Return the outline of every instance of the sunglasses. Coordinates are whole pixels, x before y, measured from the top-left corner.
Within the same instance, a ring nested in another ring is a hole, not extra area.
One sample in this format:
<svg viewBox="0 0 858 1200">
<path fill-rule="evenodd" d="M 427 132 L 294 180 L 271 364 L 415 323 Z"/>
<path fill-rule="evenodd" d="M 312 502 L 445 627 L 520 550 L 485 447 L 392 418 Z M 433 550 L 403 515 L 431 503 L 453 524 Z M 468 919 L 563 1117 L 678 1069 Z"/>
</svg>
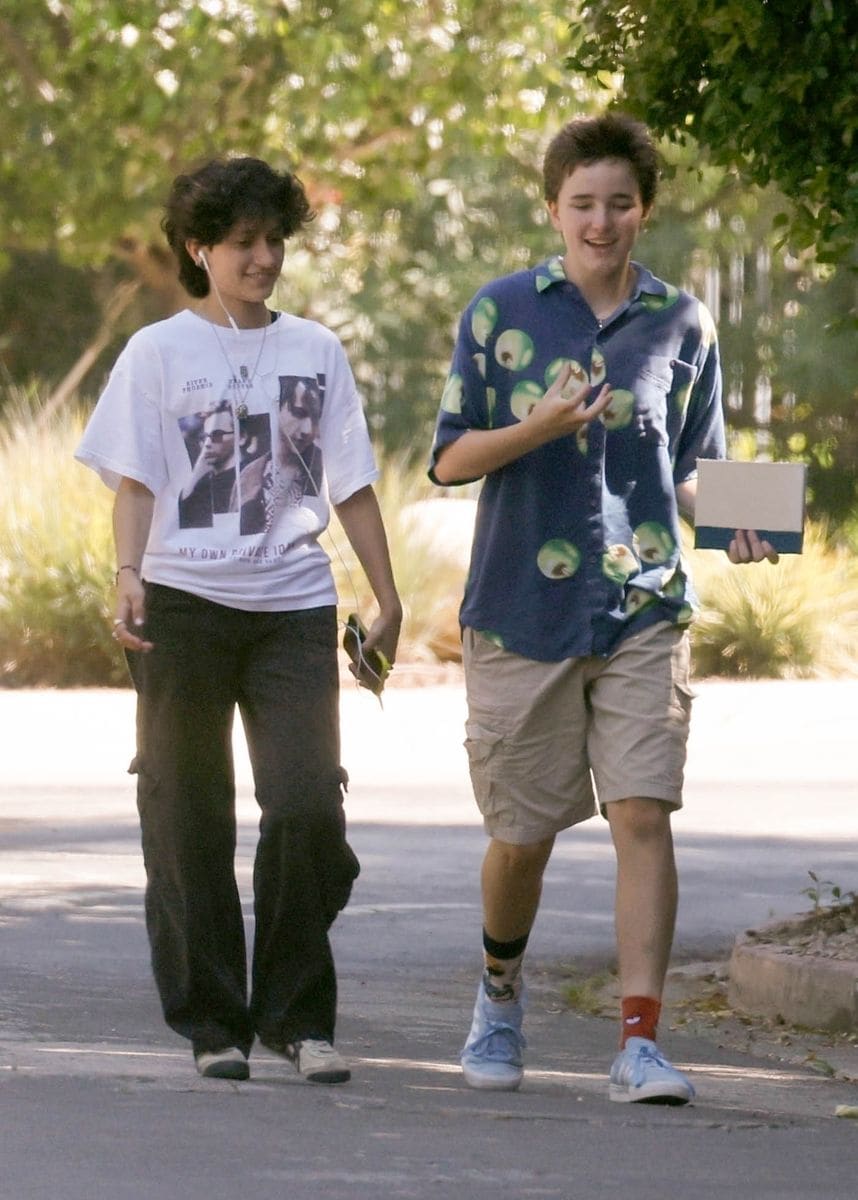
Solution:
<svg viewBox="0 0 858 1200">
<path fill-rule="evenodd" d="M 234 430 L 215 429 L 204 433 L 202 439 L 204 441 L 208 440 L 216 444 L 222 443 L 226 437 L 230 438 L 234 437 Z"/>
</svg>

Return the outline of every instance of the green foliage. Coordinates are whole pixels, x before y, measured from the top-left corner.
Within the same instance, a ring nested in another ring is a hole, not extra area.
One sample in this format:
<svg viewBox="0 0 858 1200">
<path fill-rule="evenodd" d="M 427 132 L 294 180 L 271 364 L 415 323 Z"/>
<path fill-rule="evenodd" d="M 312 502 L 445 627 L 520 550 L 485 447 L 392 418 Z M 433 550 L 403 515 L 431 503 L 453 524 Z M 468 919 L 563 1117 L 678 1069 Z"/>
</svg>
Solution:
<svg viewBox="0 0 858 1200">
<path fill-rule="evenodd" d="M 76 268 L 61 260 L 53 251 L 41 253 L 31 250 L 11 250 L 7 257 L 6 270 L 0 273 L 0 360 L 9 378 L 19 381 L 58 378 L 69 369 L 98 326 L 100 315 L 95 293 L 98 283 L 94 272 Z M 55 336 L 57 330 L 62 330 L 62 336 Z M 52 336 L 44 336 L 49 328 Z"/>
<path fill-rule="evenodd" d="M 410 662 L 434 662 L 444 648 L 451 637 L 451 625 L 458 648 L 458 610 L 465 581 L 466 565 L 453 546 L 432 530 L 431 523 L 419 521 L 415 512 L 425 500 L 440 504 L 438 488 L 429 482 L 425 469 L 409 464 L 406 458 L 388 459 L 381 464 L 381 478 L 375 486 L 386 529 L 394 573 L 404 610 L 399 659 Z M 342 615 L 358 608 L 365 614 L 374 609 L 372 593 L 347 539 L 334 516 L 326 546 L 332 561 Z"/>
<path fill-rule="evenodd" d="M 858 234 L 858 172 L 855 165 L 855 147 L 858 142 L 858 19 L 854 3 L 831 0 L 674 0 L 668 6 L 659 0 L 588 0 L 572 28 L 575 47 L 567 62 L 572 70 L 596 77 L 609 88 L 622 72 L 621 103 L 671 139 L 691 137 L 708 149 L 712 162 L 737 167 L 746 181 L 764 187 L 773 182 L 792 202 L 791 210 L 774 219 L 794 251 L 815 247 L 820 262 L 851 259 Z"/>
<path fill-rule="evenodd" d="M 71 454 L 84 426 L 79 414 L 64 414 L 52 429 L 38 429 L 26 403 L 20 400 L 14 412 L 8 412 L 0 437 L 0 469 L 5 483 L 0 497 L 0 687 L 121 685 L 127 682 L 126 668 L 111 637 L 107 611 L 113 560 L 109 498 L 107 491 L 94 475 L 72 461 Z"/>
<path fill-rule="evenodd" d="M 821 880 L 814 871 L 809 870 L 808 874 L 811 880 L 811 884 L 801 890 L 800 894 L 805 895 L 809 898 L 813 906 L 813 915 L 815 920 L 820 921 L 822 910 L 827 901 L 833 905 L 839 904 L 844 897 L 843 889 L 838 885 L 834 885 L 831 881 Z"/>
<path fill-rule="evenodd" d="M 855 277 L 844 264 L 835 270 L 821 267 L 810 255 L 796 257 L 772 246 L 772 222 L 784 200 L 772 187 L 764 191 L 743 186 L 734 174 L 711 166 L 697 173 L 694 147 L 663 146 L 672 173 L 663 184 L 656 208 L 635 255 L 665 278 L 678 282 L 710 305 L 717 323 L 725 383 L 725 402 L 735 456 L 754 458 L 760 453 L 778 460 L 804 461 L 808 467 L 808 512 L 840 528 L 858 506 L 858 428 L 853 418 L 858 392 L 858 341 L 841 319 L 855 301 Z"/>
<path fill-rule="evenodd" d="M 566 18 L 555 3 L 529 0 L 400 1 L 216 0 L 201 6 L 188 0 L 142 0 L 134 5 L 85 0 L 70 4 L 9 0 L 0 19 L 0 84 L 7 134 L 0 148 L 0 224 L 4 245 L 54 251 L 67 260 L 89 265 L 108 262 L 118 243 L 160 245 L 159 208 L 174 173 L 194 160 L 217 153 L 248 152 L 297 169 L 319 214 L 305 247 L 290 243 L 280 303 L 291 311 L 321 320 L 342 335 L 367 399 L 373 429 L 387 450 L 423 457 L 448 364 L 455 318 L 479 283 L 554 248 L 555 238 L 546 242 L 538 165 L 547 125 L 558 124 L 564 110 L 593 105 L 589 85 L 571 89 L 562 62 L 568 38 Z"/>
<path fill-rule="evenodd" d="M 694 669 L 698 677 L 721 676 L 744 678 L 799 678 L 817 675 L 854 674 L 858 668 L 858 564 L 848 550 L 828 543 L 825 527 L 813 524 L 807 529 L 802 556 L 784 555 L 776 566 L 765 563 L 742 567 L 731 564 L 723 554 L 706 551 L 691 551 L 688 556 L 703 609 L 691 628 Z"/>
</svg>

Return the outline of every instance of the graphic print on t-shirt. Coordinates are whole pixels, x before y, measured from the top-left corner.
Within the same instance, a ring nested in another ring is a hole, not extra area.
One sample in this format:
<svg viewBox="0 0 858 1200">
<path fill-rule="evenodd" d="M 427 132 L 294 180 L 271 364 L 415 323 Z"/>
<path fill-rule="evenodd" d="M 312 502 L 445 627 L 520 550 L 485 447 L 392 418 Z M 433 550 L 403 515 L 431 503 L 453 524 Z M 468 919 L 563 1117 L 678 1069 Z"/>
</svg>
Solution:
<svg viewBox="0 0 858 1200">
<path fill-rule="evenodd" d="M 236 478 L 236 440 L 231 406 L 227 400 L 219 400 L 203 411 L 179 418 L 179 425 L 191 465 L 191 471 L 180 493 L 178 504 L 180 528 L 212 527 L 214 514 L 234 511 L 234 494 Z"/>
<path fill-rule="evenodd" d="M 319 441 L 325 382 L 324 374 L 313 376 L 278 376 L 279 382 L 276 455 L 270 453 L 254 462 L 241 473 L 239 482 L 240 504 L 240 532 L 245 535 L 269 531 L 281 508 L 298 506 L 305 495 L 319 496 L 322 479 L 322 454 Z"/>
<path fill-rule="evenodd" d="M 319 440 L 325 385 L 324 374 L 313 376 L 279 376 L 277 431 L 273 437 L 271 419 L 267 413 L 239 417 L 237 439 L 232 407 L 228 400 L 218 400 L 204 410 L 177 419 L 192 470 L 179 496 L 179 524 L 182 529 L 211 527 L 215 513 L 239 513 L 239 534 L 252 535 L 269 531 L 282 508 L 298 506 L 305 495 L 319 496 L 322 482 L 322 454 Z"/>
</svg>

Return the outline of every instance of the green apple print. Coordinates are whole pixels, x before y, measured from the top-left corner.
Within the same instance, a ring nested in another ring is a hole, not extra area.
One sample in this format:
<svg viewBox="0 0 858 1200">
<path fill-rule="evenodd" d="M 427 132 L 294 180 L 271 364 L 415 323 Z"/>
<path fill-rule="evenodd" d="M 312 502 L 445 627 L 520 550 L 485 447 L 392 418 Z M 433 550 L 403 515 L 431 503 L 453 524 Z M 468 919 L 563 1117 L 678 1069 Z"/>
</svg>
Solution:
<svg viewBox="0 0 858 1200">
<path fill-rule="evenodd" d="M 637 544 L 639 558 L 644 565 L 656 565 L 666 562 L 675 550 L 675 542 L 669 530 L 657 522 L 649 521 L 641 524 L 634 531 L 634 537 Z"/>
<path fill-rule="evenodd" d="M 686 578 L 685 574 L 678 568 L 668 573 L 662 582 L 661 589 L 666 596 L 673 598 L 677 598 L 683 595 L 685 590 Z"/>
<path fill-rule="evenodd" d="M 679 294 L 678 288 L 671 284 L 666 284 L 666 295 L 661 295 L 645 294 L 642 299 L 643 305 L 650 311 L 660 311 L 672 307 L 677 301 Z"/>
<path fill-rule="evenodd" d="M 537 382 L 530 380 L 524 380 L 517 384 L 513 389 L 510 401 L 510 407 L 513 414 L 518 420 L 523 420 L 530 414 L 537 403 L 542 399 L 544 392 Z"/>
<path fill-rule="evenodd" d="M 684 415 L 686 411 L 690 398 L 692 389 L 692 384 L 690 383 L 679 389 L 675 395 L 674 402 L 680 413 Z"/>
<path fill-rule="evenodd" d="M 624 428 L 631 422 L 634 404 L 634 396 L 630 391 L 623 389 L 613 390 L 608 406 L 602 411 L 600 419 L 608 430 L 616 430 Z"/>
<path fill-rule="evenodd" d="M 571 577 L 577 571 L 581 558 L 580 552 L 571 542 L 558 538 L 547 541 L 540 549 L 537 555 L 537 565 L 542 574 L 551 579 L 565 579 Z"/>
<path fill-rule="evenodd" d="M 552 385 L 567 365 L 571 368 L 571 374 L 563 390 L 562 394 L 565 399 L 571 398 L 578 394 L 588 383 L 588 376 L 582 365 L 575 360 L 564 358 L 557 358 L 550 363 L 545 372 L 545 381 L 548 388 Z"/>
<path fill-rule="evenodd" d="M 488 423 L 489 428 L 494 428 L 494 418 L 496 406 L 496 389 L 487 386 L 486 391 L 486 396 Z"/>
<path fill-rule="evenodd" d="M 566 280 L 566 274 L 561 257 L 556 256 L 549 260 L 547 266 L 548 272 L 554 280 Z"/>
<path fill-rule="evenodd" d="M 561 258 L 558 256 L 549 260 L 545 263 L 544 268 L 538 271 L 536 277 L 536 286 L 537 292 L 541 293 L 547 290 L 554 282 L 566 279 L 566 275 Z"/>
<path fill-rule="evenodd" d="M 586 457 L 588 450 L 588 430 L 586 425 L 580 427 L 575 436 L 576 446 L 580 453 Z"/>
<path fill-rule="evenodd" d="M 441 399 L 441 408 L 451 414 L 460 414 L 463 391 L 463 381 L 460 375 L 453 373 L 447 379 Z"/>
<path fill-rule="evenodd" d="M 653 594 L 644 589 L 633 587 L 629 589 L 624 602 L 624 611 L 628 616 L 632 616 L 653 602 L 655 598 Z"/>
<path fill-rule="evenodd" d="M 486 356 L 482 353 L 477 353 L 472 356 L 472 359 L 481 377 L 484 379 L 486 378 Z"/>
<path fill-rule="evenodd" d="M 616 544 L 608 547 L 602 555 L 602 570 L 604 575 L 613 582 L 620 585 L 624 584 L 628 578 L 638 570 L 639 564 L 632 550 L 621 544 Z"/>
<path fill-rule="evenodd" d="M 716 341 L 717 333 L 714 320 L 709 310 L 702 302 L 698 302 L 698 316 L 701 328 L 701 339 L 703 347 L 708 349 Z"/>
<path fill-rule="evenodd" d="M 495 356 L 498 363 L 509 370 L 514 371 L 521 371 L 530 364 L 534 356 L 534 343 L 526 332 L 516 329 L 507 329 L 498 337 L 495 347 Z"/>
<path fill-rule="evenodd" d="M 680 609 L 676 617 L 676 623 L 680 625 L 688 624 L 692 622 L 694 614 L 690 604 L 684 604 Z"/>
<path fill-rule="evenodd" d="M 501 635 L 493 631 L 485 630 L 480 630 L 479 635 L 487 641 L 502 650 L 505 648 Z"/>
<path fill-rule="evenodd" d="M 605 359 L 601 351 L 596 348 L 592 351 L 590 367 L 590 382 L 591 386 L 596 387 L 600 386 L 605 380 L 606 376 L 606 364 Z"/>
<path fill-rule="evenodd" d="M 476 342 L 481 346 L 485 347 L 488 338 L 493 331 L 497 322 L 499 309 L 495 301 L 489 297 L 483 297 L 478 302 L 473 311 L 471 319 L 471 331 Z"/>
</svg>

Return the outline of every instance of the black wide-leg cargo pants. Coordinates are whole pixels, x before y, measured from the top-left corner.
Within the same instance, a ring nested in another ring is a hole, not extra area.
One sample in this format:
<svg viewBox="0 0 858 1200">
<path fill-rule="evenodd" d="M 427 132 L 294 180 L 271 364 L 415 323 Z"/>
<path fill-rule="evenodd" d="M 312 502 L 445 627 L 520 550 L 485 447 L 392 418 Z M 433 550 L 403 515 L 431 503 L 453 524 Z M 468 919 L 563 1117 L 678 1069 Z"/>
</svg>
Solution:
<svg viewBox="0 0 858 1200">
<path fill-rule="evenodd" d="M 136 774 L 147 885 L 145 907 L 154 973 L 167 1024 L 192 1041 L 195 1052 L 237 1046 L 248 1054 L 255 1035 L 275 1049 L 297 1038 L 313 1036 L 333 1041 L 336 1009 L 336 977 L 327 930 L 348 899 L 360 866 L 346 841 L 342 791 L 347 779 L 339 763 L 337 628 L 335 607 L 283 612 L 249 612 L 219 605 L 182 591 L 147 583 L 146 638 L 155 644 L 152 652 L 127 656 L 138 695 Z M 255 925 L 250 999 L 248 1004 L 244 923 L 234 867 L 236 836 L 232 726 L 236 705 L 244 725 L 261 815 L 253 878 Z"/>
</svg>

